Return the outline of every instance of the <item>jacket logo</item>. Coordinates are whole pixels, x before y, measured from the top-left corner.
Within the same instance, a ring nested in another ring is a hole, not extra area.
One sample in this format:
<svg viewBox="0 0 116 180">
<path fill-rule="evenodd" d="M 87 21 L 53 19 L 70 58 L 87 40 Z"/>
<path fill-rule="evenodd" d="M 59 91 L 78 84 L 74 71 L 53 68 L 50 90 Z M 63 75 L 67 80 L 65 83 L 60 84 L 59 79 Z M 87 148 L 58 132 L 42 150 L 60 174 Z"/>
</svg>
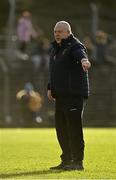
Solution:
<svg viewBox="0 0 116 180">
<path fill-rule="evenodd" d="M 63 56 L 67 51 L 67 49 L 64 49 L 62 53 Z"/>
<path fill-rule="evenodd" d="M 56 59 L 56 55 L 54 55 L 53 58 L 54 61 Z"/>
<path fill-rule="evenodd" d="M 76 111 L 77 109 L 78 108 L 74 108 L 70 109 L 70 111 Z"/>
<path fill-rule="evenodd" d="M 79 62 L 77 59 L 76 63 L 78 64 Z"/>
</svg>

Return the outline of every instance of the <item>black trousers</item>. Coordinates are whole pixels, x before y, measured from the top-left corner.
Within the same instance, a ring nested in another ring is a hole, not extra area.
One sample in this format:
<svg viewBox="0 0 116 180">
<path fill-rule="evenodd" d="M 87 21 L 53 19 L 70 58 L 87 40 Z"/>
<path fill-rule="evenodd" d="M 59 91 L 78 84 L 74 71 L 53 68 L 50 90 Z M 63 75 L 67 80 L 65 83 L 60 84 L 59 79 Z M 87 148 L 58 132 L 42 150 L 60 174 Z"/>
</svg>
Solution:
<svg viewBox="0 0 116 180">
<path fill-rule="evenodd" d="M 57 98 L 56 101 L 55 121 L 57 137 L 61 148 L 62 150 L 61 158 L 63 162 L 68 162 L 72 160 L 76 162 L 77 161 L 82 161 L 84 157 L 84 143 L 82 125 L 82 117 L 85 101 L 86 100 L 82 97 L 71 97 L 69 98 Z"/>
</svg>

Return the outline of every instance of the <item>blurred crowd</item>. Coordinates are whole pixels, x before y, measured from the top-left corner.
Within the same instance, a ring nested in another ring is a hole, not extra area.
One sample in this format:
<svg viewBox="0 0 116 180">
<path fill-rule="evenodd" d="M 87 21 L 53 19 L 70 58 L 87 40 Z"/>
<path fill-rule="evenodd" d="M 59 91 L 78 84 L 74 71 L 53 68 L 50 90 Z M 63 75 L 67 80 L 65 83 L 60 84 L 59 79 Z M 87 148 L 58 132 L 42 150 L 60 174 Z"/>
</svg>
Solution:
<svg viewBox="0 0 116 180">
<path fill-rule="evenodd" d="M 18 43 L 19 57 L 25 60 L 30 59 L 32 62 L 34 70 L 37 71 L 39 67 L 44 66 L 47 68 L 48 68 L 48 64 L 50 44 L 49 41 L 44 35 L 43 31 L 40 29 L 36 30 L 33 24 L 32 17 L 31 13 L 28 11 L 24 11 L 19 18 L 17 24 L 17 33 Z M 95 35 L 95 37 L 87 36 L 83 38 L 83 42 L 87 49 L 89 58 L 93 64 L 99 64 L 103 63 L 116 64 L 115 58 L 115 54 L 112 52 L 115 52 L 116 44 L 116 40 L 110 35 L 106 32 L 102 30 L 98 30 Z"/>
<path fill-rule="evenodd" d="M 30 109 L 28 105 L 29 104 L 32 93 L 33 92 L 37 95 L 32 97 L 34 98 L 38 98 L 37 92 L 40 92 L 40 96 L 46 94 L 43 92 L 45 88 L 45 84 L 47 84 L 47 76 L 48 70 L 49 54 L 50 44 L 49 40 L 45 37 L 44 33 L 39 27 L 35 28 L 36 27 L 34 23 L 33 24 L 33 19 L 31 13 L 28 11 L 24 11 L 21 15 L 17 21 L 17 27 L 16 31 L 17 41 L 17 58 L 21 60 L 22 60 L 23 64 L 25 64 L 25 60 L 29 65 L 31 62 L 31 67 L 30 72 L 25 72 L 31 74 L 31 77 L 28 83 L 28 81 L 24 84 L 24 89 L 22 90 L 19 89 L 18 93 L 16 96 L 19 103 L 20 117 L 20 119 L 24 119 L 23 117 L 29 121 L 30 118 L 32 122 L 36 122 L 40 123 L 43 121 L 41 116 L 40 109 L 42 108 L 38 108 L 35 110 Z M 37 106 L 37 101 L 33 101 L 33 106 Z M 46 78 L 42 78 L 45 76 L 46 74 Z M 44 102 L 45 104 L 45 99 Z M 39 106 L 39 101 L 38 104 Z"/>
<path fill-rule="evenodd" d="M 94 38 L 93 38 L 89 36 L 84 37 L 83 42 L 87 49 L 89 58 L 91 60 L 92 64 L 96 64 L 95 65 L 99 64 L 102 65 L 100 64 L 116 65 L 115 53 L 116 49 L 116 40 L 110 35 L 104 31 L 102 30 L 98 30 L 96 33 Z"/>
<path fill-rule="evenodd" d="M 34 67 L 35 71 L 43 64 L 43 65 L 48 66 L 48 55 L 50 44 L 48 39 L 44 36 L 44 32 L 40 29 L 39 28 L 36 30 L 33 24 L 32 17 L 31 13 L 28 11 L 24 11 L 19 18 L 17 24 L 17 28 L 16 32 L 18 43 L 19 57 L 25 60 L 31 59 L 29 60 L 31 60 L 33 64 L 33 69 Z"/>
</svg>

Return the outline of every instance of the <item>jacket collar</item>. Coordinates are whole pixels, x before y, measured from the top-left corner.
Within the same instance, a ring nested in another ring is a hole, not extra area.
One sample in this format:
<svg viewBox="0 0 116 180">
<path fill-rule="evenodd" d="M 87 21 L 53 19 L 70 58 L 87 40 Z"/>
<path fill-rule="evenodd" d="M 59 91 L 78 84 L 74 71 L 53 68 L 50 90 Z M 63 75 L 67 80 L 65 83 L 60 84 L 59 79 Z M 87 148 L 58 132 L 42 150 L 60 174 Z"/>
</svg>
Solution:
<svg viewBox="0 0 116 180">
<path fill-rule="evenodd" d="M 71 43 L 74 38 L 73 34 L 71 34 L 68 38 L 64 39 L 61 40 L 61 45 L 59 47 L 59 45 L 56 41 L 52 42 L 52 46 L 56 49 L 62 47 L 64 47 L 68 45 L 71 45 Z"/>
</svg>

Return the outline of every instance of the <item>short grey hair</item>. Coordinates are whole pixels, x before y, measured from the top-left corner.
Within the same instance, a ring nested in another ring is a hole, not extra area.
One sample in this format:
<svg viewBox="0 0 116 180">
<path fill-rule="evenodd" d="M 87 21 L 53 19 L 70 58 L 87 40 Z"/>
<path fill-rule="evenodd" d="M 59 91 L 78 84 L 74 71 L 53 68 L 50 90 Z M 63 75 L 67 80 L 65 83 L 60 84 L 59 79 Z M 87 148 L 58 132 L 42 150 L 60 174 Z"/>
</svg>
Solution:
<svg viewBox="0 0 116 180">
<path fill-rule="evenodd" d="M 72 33 L 71 27 L 69 23 L 65 21 L 60 21 L 58 22 L 57 22 L 54 28 L 61 25 L 62 26 L 67 30 L 68 30 L 71 35 Z"/>
</svg>

